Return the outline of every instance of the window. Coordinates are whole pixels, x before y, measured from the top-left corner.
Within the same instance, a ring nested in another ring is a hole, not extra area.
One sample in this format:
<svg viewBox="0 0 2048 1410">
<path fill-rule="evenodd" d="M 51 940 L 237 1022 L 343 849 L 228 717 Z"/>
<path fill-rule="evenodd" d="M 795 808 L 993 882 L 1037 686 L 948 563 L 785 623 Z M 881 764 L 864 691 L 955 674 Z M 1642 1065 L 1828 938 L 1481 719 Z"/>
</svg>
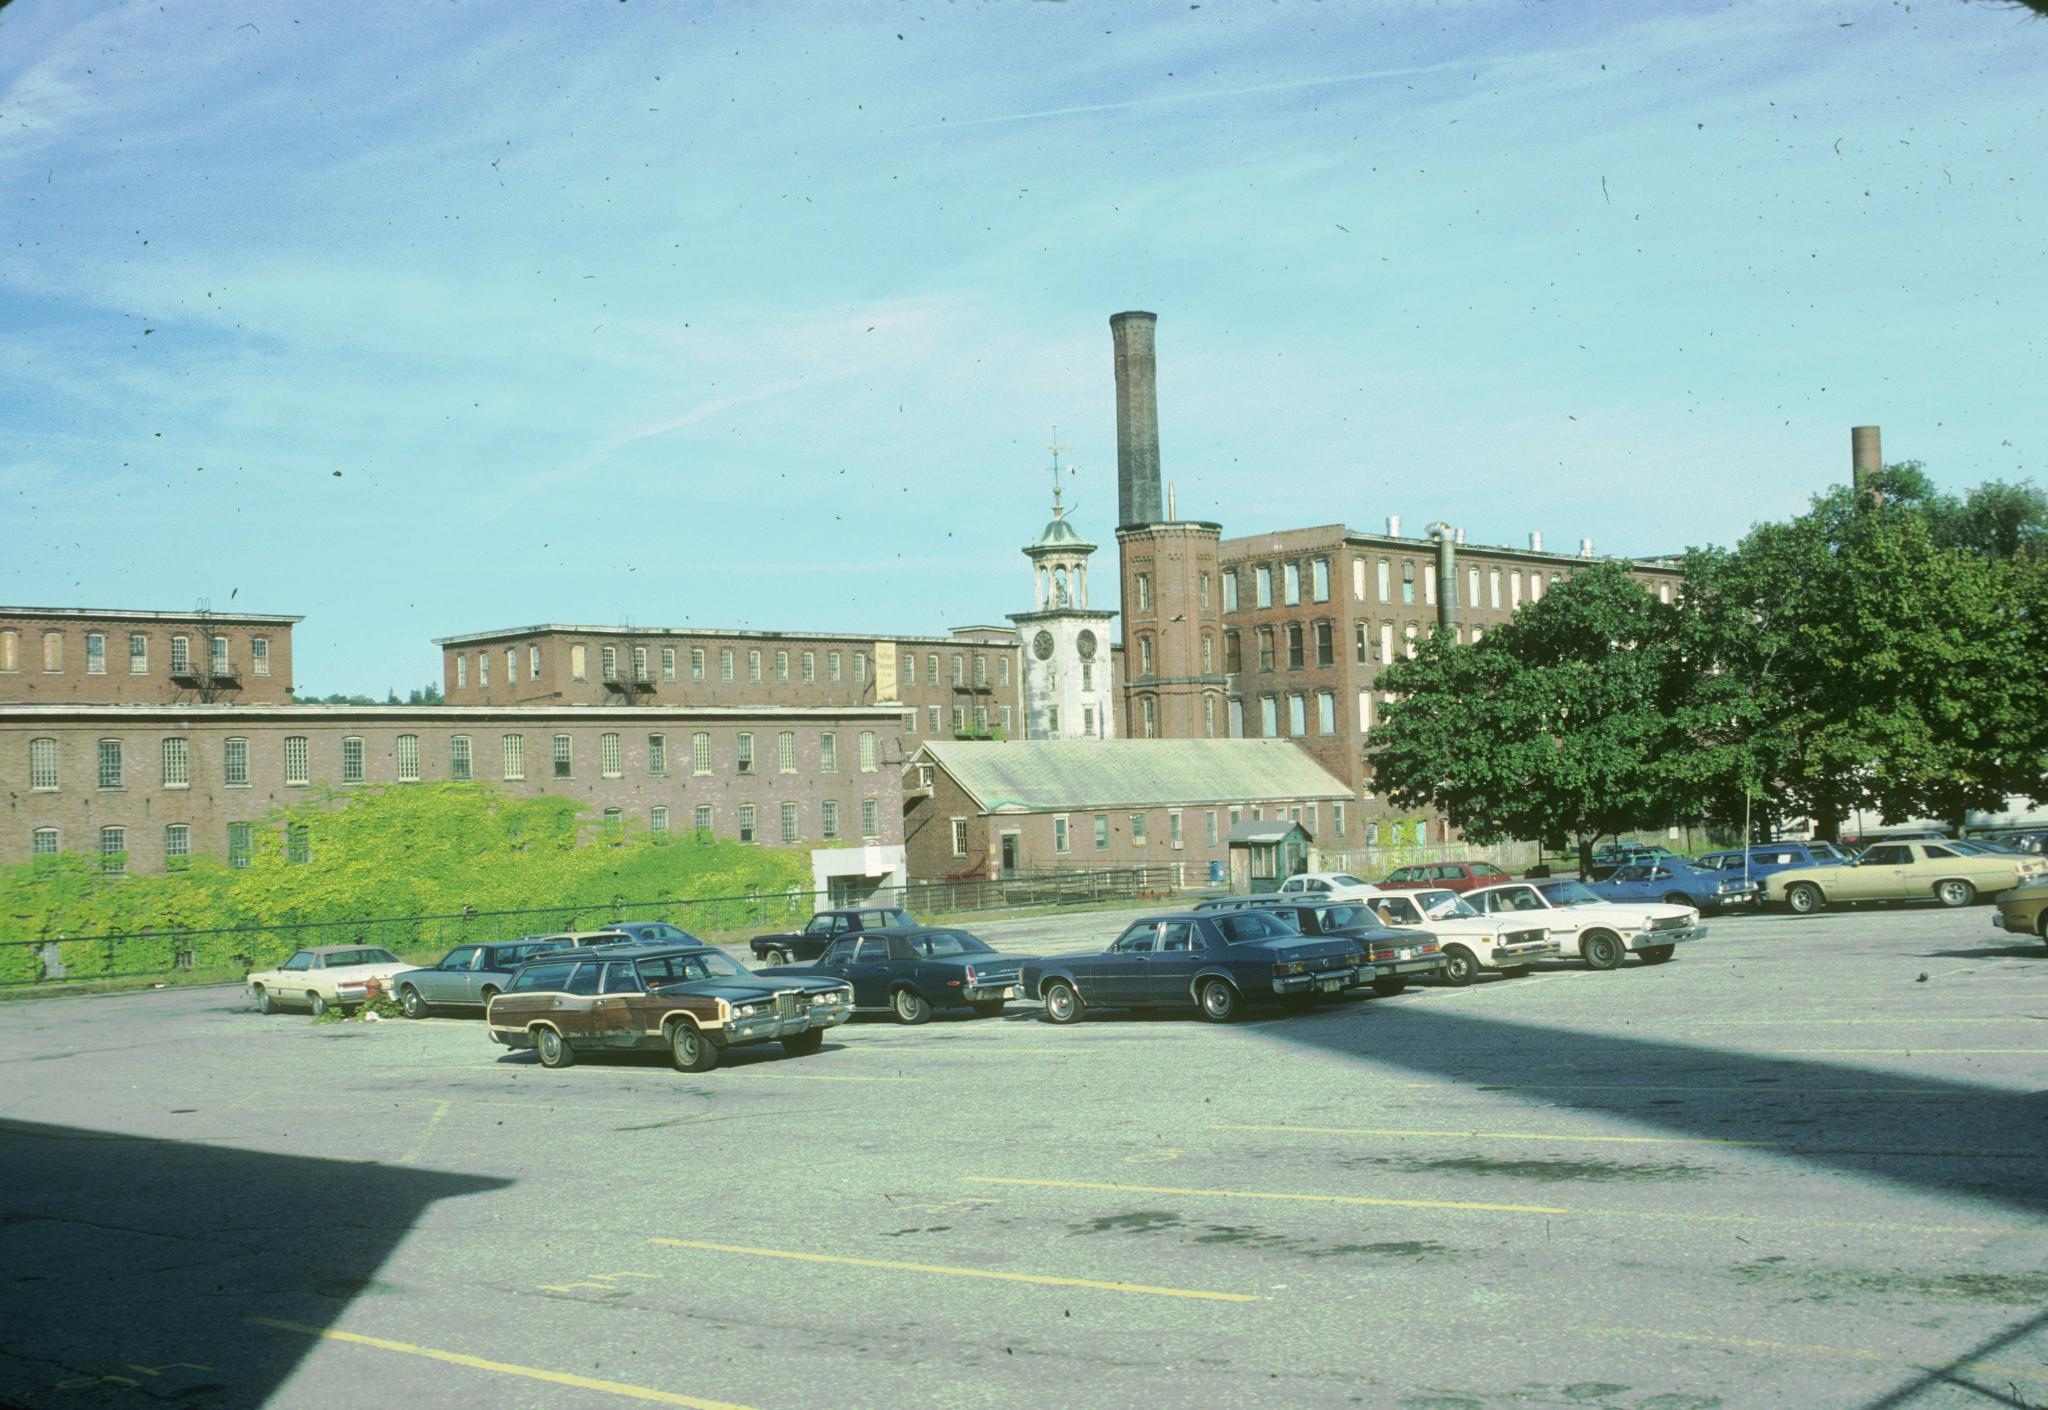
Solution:
<svg viewBox="0 0 2048 1410">
<path fill-rule="evenodd" d="M 358 737 L 345 737 L 341 742 L 341 782 L 346 784 L 364 782 L 364 752 L 362 739 Z"/>
<path fill-rule="evenodd" d="M 1085 662 L 1081 666 L 1081 687 L 1084 692 L 1092 691 L 1094 687 L 1093 682 L 1093 664 Z"/>
<path fill-rule="evenodd" d="M 600 770 L 602 778 L 622 778 L 623 768 L 621 737 L 617 732 L 605 732 L 600 735 Z"/>
<path fill-rule="evenodd" d="M 1393 629 L 1391 623 L 1381 623 L 1380 631 L 1379 660 L 1384 663 L 1393 660 L 1392 635 Z"/>
<path fill-rule="evenodd" d="M 734 653 L 732 648 L 720 648 L 719 657 L 720 678 L 721 682 L 730 682 L 735 679 L 734 668 Z"/>
<path fill-rule="evenodd" d="M 523 735 L 507 734 L 501 738 L 503 779 L 510 781 L 523 781 L 525 777 L 523 762 Z"/>
<path fill-rule="evenodd" d="M 1344 802 L 1333 802 L 1332 807 L 1333 811 L 1332 828 L 1335 836 L 1341 838 L 1346 836 L 1346 808 Z"/>
<path fill-rule="evenodd" d="M 610 845 L 617 846 L 623 841 L 624 829 L 622 808 L 608 807 L 602 811 L 601 836 Z"/>
<path fill-rule="evenodd" d="M 1509 588 L 1510 610 L 1518 610 L 1521 604 L 1522 592 L 1522 578 L 1520 572 L 1510 572 L 1508 576 Z"/>
<path fill-rule="evenodd" d="M 1069 828 L 1068 819 L 1064 816 L 1056 816 L 1053 821 L 1054 852 L 1063 854 L 1069 852 Z"/>
<path fill-rule="evenodd" d="M 46 631 L 43 636 L 43 668 L 45 672 L 61 672 L 63 668 L 63 639 L 61 633 L 54 631 Z"/>
<path fill-rule="evenodd" d="M 1222 578 L 1223 597 L 1222 610 L 1226 613 L 1235 613 L 1238 609 L 1238 575 L 1235 569 L 1223 571 Z"/>
<path fill-rule="evenodd" d="M 998 658 L 998 686 L 1007 687 L 1010 683 L 1010 668 L 1008 655 Z M 1668 602 L 1668 590 L 1666 599 Z"/>
<path fill-rule="evenodd" d="M 1203 707 L 1205 737 L 1213 738 L 1216 734 L 1216 695 L 1205 693 Z"/>
<path fill-rule="evenodd" d="M 248 786 L 250 781 L 249 770 L 249 741 L 245 738 L 228 738 L 223 743 L 223 781 L 226 786 Z"/>
<path fill-rule="evenodd" d="M 796 736 L 794 731 L 780 731 L 777 737 L 777 759 L 779 772 L 785 774 L 794 774 L 797 770 Z"/>
<path fill-rule="evenodd" d="M 956 653 L 951 656 L 951 681 L 956 688 L 965 684 L 965 660 L 960 654 Z"/>
<path fill-rule="evenodd" d="M 1128 816 L 1128 830 L 1130 839 L 1134 845 L 1143 845 L 1147 839 L 1147 815 L 1142 812 L 1130 812 Z"/>
<path fill-rule="evenodd" d="M 227 825 L 227 860 L 230 868 L 246 868 L 250 865 L 252 849 L 252 825 L 246 821 Z"/>
<path fill-rule="evenodd" d="M 776 681 L 786 684 L 790 678 L 790 661 L 789 652 L 785 649 L 775 652 L 775 665 Z"/>
<path fill-rule="evenodd" d="M 917 731 L 918 721 L 918 715 L 915 708 L 904 712 L 902 719 L 904 731 L 908 734 L 915 735 Z"/>
<path fill-rule="evenodd" d="M 1224 670 L 1228 675 L 1242 672 L 1242 654 L 1241 635 L 1239 631 L 1232 629 L 1224 633 Z"/>
<path fill-rule="evenodd" d="M 877 771 L 876 734 L 872 731 L 861 731 L 858 741 L 858 767 L 860 772 L 873 772 Z"/>
<path fill-rule="evenodd" d="M 711 735 L 707 732 L 699 731 L 692 734 L 692 768 L 695 775 L 701 776 L 710 774 L 712 769 L 711 746 Z"/>
<path fill-rule="evenodd" d="M 1010 705 L 1000 706 L 1000 729 L 1006 738 L 1010 733 L 1012 728 L 1012 713 Z"/>
<path fill-rule="evenodd" d="M 1314 624 L 1314 634 L 1316 646 L 1316 657 L 1318 666 L 1327 667 L 1334 664 L 1334 633 L 1333 624 L 1327 620 Z"/>
<path fill-rule="evenodd" d="M 38 738 L 29 740 L 29 764 L 30 786 L 33 791 L 55 791 L 59 785 L 58 762 L 58 741 L 54 738 Z"/>
<path fill-rule="evenodd" d="M 633 679 L 637 682 L 646 682 L 650 680 L 648 651 L 646 647 L 637 645 L 632 648 Z"/>
<path fill-rule="evenodd" d="M 1270 625 L 1262 625 L 1257 630 L 1259 670 L 1263 672 L 1269 672 L 1275 669 L 1274 631 Z"/>
<path fill-rule="evenodd" d="M 1372 724 L 1371 691 L 1364 689 L 1357 691 L 1357 715 L 1358 727 L 1361 732 L 1369 731 Z"/>
<path fill-rule="evenodd" d="M 756 807 L 751 804 L 740 804 L 738 810 L 738 840 L 742 843 L 752 843 L 756 841 Z"/>
<path fill-rule="evenodd" d="M 1424 592 L 1424 601 L 1428 604 L 1435 604 L 1437 597 L 1436 575 L 1434 565 L 1425 561 L 1423 568 Z"/>
<path fill-rule="evenodd" d="M 1201 667 L 1203 674 L 1211 674 L 1214 669 L 1214 640 L 1210 634 L 1204 633 L 1201 639 Z"/>
<path fill-rule="evenodd" d="M 170 660 L 170 668 L 172 675 L 188 674 L 190 670 L 190 638 L 183 635 L 175 635 L 171 637 Z"/>
<path fill-rule="evenodd" d="M 1150 677 L 1154 672 L 1152 638 L 1148 635 L 1141 635 L 1139 639 L 1140 655 L 1140 669 L 1139 673 L 1141 677 Z"/>
<path fill-rule="evenodd" d="M 536 644 L 530 644 L 528 650 L 528 680 L 538 680 L 541 673 L 542 654 L 540 646 Z"/>
<path fill-rule="evenodd" d="M 1168 818 L 1169 824 L 1169 843 L 1172 849 L 1178 850 L 1183 847 L 1182 814 L 1178 809 L 1169 812 Z"/>
<path fill-rule="evenodd" d="M 856 684 L 864 684 L 867 678 L 867 671 L 868 659 L 865 652 L 855 652 L 852 657 L 853 669 L 853 679 Z"/>
<path fill-rule="evenodd" d="M 304 823 L 294 823 L 287 826 L 286 849 L 286 861 L 293 864 L 302 864 L 310 862 L 310 827 Z"/>
<path fill-rule="evenodd" d="M 1278 731 L 1277 698 L 1271 695 L 1261 696 L 1261 733 L 1263 737 L 1277 737 Z"/>
<path fill-rule="evenodd" d="M 1231 697 L 1227 705 L 1229 738 L 1244 738 L 1244 703 L 1241 697 Z"/>
<path fill-rule="evenodd" d="M 1151 609 L 1151 587 L 1149 574 L 1140 573 L 1135 576 L 1135 589 L 1138 611 L 1146 611 Z"/>
<path fill-rule="evenodd" d="M 1304 665 L 1304 634 L 1300 623 L 1291 623 L 1286 627 L 1289 670 L 1300 670 Z"/>
<path fill-rule="evenodd" d="M 862 800 L 862 840 L 874 840 L 879 838 L 881 834 L 879 819 L 879 804 L 875 798 L 870 797 Z"/>
<path fill-rule="evenodd" d="M 1383 603 L 1391 601 L 1390 586 L 1391 565 L 1388 559 L 1380 558 L 1377 563 L 1377 588 L 1378 600 Z"/>
<path fill-rule="evenodd" d="M 779 809 L 781 842 L 785 845 L 793 844 L 799 840 L 798 805 L 794 802 L 782 802 Z"/>
<path fill-rule="evenodd" d="M 1334 691 L 1320 691 L 1317 695 L 1318 732 L 1327 736 L 1337 732 L 1335 697 Z"/>
<path fill-rule="evenodd" d="M 690 652 L 690 678 L 694 681 L 704 681 L 706 674 L 706 656 L 705 649 L 701 647 L 691 647 Z"/>
<path fill-rule="evenodd" d="M 399 782 L 417 782 L 421 780 L 419 736 L 408 733 L 397 736 L 395 743 L 396 776 Z"/>
<path fill-rule="evenodd" d="M 104 633 L 96 632 L 88 632 L 85 637 L 86 649 L 86 665 L 87 673 L 93 675 L 102 675 L 106 673 L 106 639 Z"/>
<path fill-rule="evenodd" d="M 125 828 L 116 826 L 100 828 L 98 853 L 99 857 L 99 870 L 102 875 L 115 876 L 124 875 L 126 870 L 126 841 Z"/>
<path fill-rule="evenodd" d="M 1493 609 L 1498 610 L 1501 606 L 1500 573 L 1498 568 L 1489 568 L 1488 573 L 1490 604 Z"/>
<path fill-rule="evenodd" d="M 1418 649 L 1417 645 L 1418 629 L 1416 625 L 1410 624 L 1404 628 L 1405 654 L 1411 658 L 1416 657 Z"/>
<path fill-rule="evenodd" d="M 1149 696 L 1141 697 L 1141 705 L 1143 738 L 1155 738 L 1157 725 L 1155 697 Z"/>
<path fill-rule="evenodd" d="M 1095 814 L 1093 818 L 1095 849 L 1099 851 L 1107 850 L 1109 846 L 1109 822 L 1107 814 Z"/>
<path fill-rule="evenodd" d="M 1301 570 L 1298 562 L 1290 561 L 1283 564 L 1283 582 L 1284 600 L 1287 605 L 1297 605 L 1301 599 Z"/>
<path fill-rule="evenodd" d="M 477 675 L 479 687 L 488 687 L 490 683 L 490 659 L 488 651 L 479 651 L 476 658 L 477 664 Z"/>
<path fill-rule="evenodd" d="M 1272 586 L 1272 571 L 1270 565 L 1258 565 L 1255 570 L 1255 605 L 1260 608 L 1270 607 L 1273 601 Z"/>
<path fill-rule="evenodd" d="M 1402 568 L 1402 588 L 1401 601 L 1406 604 L 1413 604 L 1415 600 L 1415 566 L 1413 560 L 1404 560 Z"/>
<path fill-rule="evenodd" d="M 700 840 L 709 840 L 713 830 L 713 808 L 707 804 L 694 807 L 693 818 L 693 834 Z"/>
<path fill-rule="evenodd" d="M 98 786 L 102 789 L 119 789 L 124 787 L 122 743 L 118 740 L 100 740 L 97 749 L 98 773 Z"/>
<path fill-rule="evenodd" d="M 957 858 L 965 858 L 968 854 L 968 824 L 966 819 L 962 817 L 951 818 L 951 831 L 952 855 Z"/>
<path fill-rule="evenodd" d="M 467 668 L 468 662 L 466 654 L 458 654 L 455 658 L 455 672 L 456 688 L 466 690 L 468 673 Z"/>
<path fill-rule="evenodd" d="M 648 735 L 647 752 L 649 774 L 656 776 L 663 776 L 667 774 L 666 741 L 665 734 L 656 733 Z"/>
<path fill-rule="evenodd" d="M 749 649 L 747 655 L 748 682 L 758 683 L 762 678 L 762 652 L 758 649 Z"/>
<path fill-rule="evenodd" d="M 972 674 L 975 687 L 985 687 L 987 683 L 987 658 L 978 654 L 973 659 Z"/>
<path fill-rule="evenodd" d="M 1208 572 L 1204 571 L 1198 574 L 1198 603 L 1199 607 L 1206 610 L 1211 606 L 1211 591 L 1210 576 Z"/>
<path fill-rule="evenodd" d="M 744 775 L 754 773 L 754 735 L 750 732 L 741 732 L 736 735 L 736 773 Z"/>
<path fill-rule="evenodd" d="M 450 754 L 449 777 L 454 780 L 469 781 L 473 776 L 471 739 L 467 736 L 457 735 L 450 738 Z"/>
<path fill-rule="evenodd" d="M 1047 706 L 1047 732 L 1056 736 L 1060 728 L 1059 719 L 1059 707 L 1055 704 Z"/>
<path fill-rule="evenodd" d="M 1288 698 L 1289 714 L 1289 735 L 1295 737 L 1300 737 L 1306 734 L 1305 706 L 1305 696 L 1301 693 L 1291 693 Z"/>
<path fill-rule="evenodd" d="M 841 662 L 841 655 L 839 651 L 834 650 L 827 653 L 827 674 L 829 683 L 837 683 L 842 679 Z"/>
<path fill-rule="evenodd" d="M 189 740 L 183 737 L 172 737 L 162 740 L 162 787 L 167 788 L 188 788 L 190 783 L 189 768 Z"/>
<path fill-rule="evenodd" d="M 1326 603 L 1330 598 L 1330 561 L 1328 557 L 1319 557 L 1311 561 L 1311 585 L 1313 601 Z"/>
<path fill-rule="evenodd" d="M 19 670 L 19 632 L 13 629 L 0 631 L 0 671 L 13 672 Z"/>
<path fill-rule="evenodd" d="M 939 681 L 939 658 L 937 653 L 928 653 L 926 657 L 926 680 L 928 685 L 937 685 Z"/>
<path fill-rule="evenodd" d="M 184 870 L 190 862 L 190 826 L 183 824 L 170 824 L 164 828 L 164 850 L 166 871 Z"/>
<path fill-rule="evenodd" d="M 828 731 L 820 733 L 819 744 L 820 772 L 828 774 L 837 773 L 836 732 Z M 905 715 L 910 727 L 914 731 L 915 715 L 914 711 Z"/>
<path fill-rule="evenodd" d="M 31 856 L 36 857 L 57 855 L 59 848 L 59 835 L 56 828 L 34 828 L 31 837 Z"/>
<path fill-rule="evenodd" d="M 582 644 L 574 644 L 571 648 L 571 672 L 572 680 L 579 682 L 587 680 L 587 647 Z"/>
<path fill-rule="evenodd" d="M 816 652 L 811 650 L 805 650 L 800 657 L 800 672 L 802 682 L 807 684 L 814 683 L 816 679 Z"/>
<path fill-rule="evenodd" d="M 1480 600 L 1480 577 L 1479 570 L 1475 567 L 1469 567 L 1467 574 L 1467 591 L 1464 605 L 1477 607 Z"/>
<path fill-rule="evenodd" d="M 518 658 L 516 648 L 507 647 L 505 651 L 505 678 L 508 685 L 518 682 Z"/>
<path fill-rule="evenodd" d="M 613 645 L 605 645 L 600 648 L 602 677 L 605 681 L 617 681 L 619 677 L 617 648 Z"/>
<path fill-rule="evenodd" d="M 677 680 L 677 652 L 675 647 L 664 647 L 661 651 L 661 673 L 663 681 L 671 683 Z"/>
<path fill-rule="evenodd" d="M 974 710 L 975 730 L 977 734 L 985 736 L 988 732 L 988 708 L 984 705 L 977 705 Z"/>
<path fill-rule="evenodd" d="M 839 806 L 836 800 L 825 800 L 820 804 L 821 839 L 830 841 L 839 839 Z"/>
<path fill-rule="evenodd" d="M 1218 845 L 1218 814 L 1213 808 L 1205 812 L 1205 837 L 1206 845 L 1213 849 Z"/>
<path fill-rule="evenodd" d="M 567 734 L 554 734 L 552 741 L 553 778 L 566 779 L 573 777 L 572 737 Z"/>
<path fill-rule="evenodd" d="M 942 709 L 939 705 L 928 706 L 928 734 L 939 735 L 943 730 Z"/>
</svg>

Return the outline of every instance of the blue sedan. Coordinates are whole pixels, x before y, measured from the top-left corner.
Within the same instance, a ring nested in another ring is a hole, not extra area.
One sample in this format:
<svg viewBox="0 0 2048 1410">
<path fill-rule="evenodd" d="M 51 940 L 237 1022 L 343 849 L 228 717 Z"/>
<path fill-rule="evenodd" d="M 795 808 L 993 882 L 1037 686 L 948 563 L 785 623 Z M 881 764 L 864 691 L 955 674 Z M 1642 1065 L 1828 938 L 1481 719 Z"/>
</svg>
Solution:
<svg viewBox="0 0 2048 1410">
<path fill-rule="evenodd" d="M 1760 893 L 1759 883 L 1736 872 L 1698 867 L 1674 858 L 1654 863 L 1637 863 L 1620 867 L 1608 878 L 1590 883 L 1590 889 L 1604 900 L 1636 902 L 1650 901 L 1689 906 L 1702 912 L 1755 903 Z"/>
</svg>

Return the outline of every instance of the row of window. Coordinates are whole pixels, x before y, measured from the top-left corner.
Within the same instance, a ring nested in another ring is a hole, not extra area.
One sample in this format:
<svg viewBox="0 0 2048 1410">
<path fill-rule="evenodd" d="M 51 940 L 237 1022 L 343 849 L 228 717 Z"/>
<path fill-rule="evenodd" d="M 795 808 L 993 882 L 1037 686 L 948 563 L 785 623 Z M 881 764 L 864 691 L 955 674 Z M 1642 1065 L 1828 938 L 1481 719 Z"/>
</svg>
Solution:
<svg viewBox="0 0 2048 1410">
<path fill-rule="evenodd" d="M 1012 708 L 1008 705 L 998 706 L 993 716 L 989 706 L 977 705 L 970 710 L 963 706 L 944 707 L 933 705 L 926 707 L 926 735 L 944 737 L 950 721 L 950 733 L 955 736 L 966 734 L 970 718 L 976 735 L 987 735 L 993 722 L 1006 737 L 1010 736 L 1013 720 Z M 904 731 L 912 736 L 918 733 L 918 712 L 912 708 L 903 713 Z"/>
<path fill-rule="evenodd" d="M 108 674 L 108 638 L 105 632 L 91 631 L 84 634 L 85 670 L 88 675 Z M 55 629 L 41 633 L 42 670 L 46 673 L 62 673 L 65 669 L 65 633 Z M 217 634 L 204 638 L 208 668 L 215 677 L 232 674 L 229 637 Z M 188 674 L 192 670 L 194 638 L 183 633 L 169 636 L 169 670 L 172 675 Z M 150 670 L 150 634 L 138 632 L 128 634 L 128 675 L 147 675 Z M 17 629 L 0 629 L 0 673 L 21 670 L 21 634 Z M 258 635 L 249 641 L 251 671 L 258 676 L 270 675 L 270 640 Z"/>
<path fill-rule="evenodd" d="M 1159 725 L 1157 696 L 1142 694 L 1137 697 L 1137 738 L 1158 738 Z M 1203 737 L 1217 738 L 1218 696 L 1212 693 L 1204 693 L 1202 697 Z"/>
<path fill-rule="evenodd" d="M 1227 830 L 1243 820 L 1247 812 L 1253 821 L 1265 820 L 1266 810 L 1262 804 L 1247 808 L 1207 809 L 1204 813 L 1205 845 L 1214 850 Z M 1319 833 L 1319 804 L 1274 806 L 1272 816 L 1303 823 L 1311 834 Z M 1126 813 L 1126 833 L 1132 845 L 1149 845 L 1149 815 L 1138 810 Z M 1108 851 L 1111 845 L 1111 813 L 1101 812 L 1092 815 L 1094 851 Z M 1064 815 L 1053 816 L 1054 852 L 1065 853 L 1072 851 L 1070 818 Z M 1167 845 L 1174 850 L 1184 846 L 1182 809 L 1167 810 Z M 1330 838 L 1347 837 L 1346 804 L 1333 801 Z M 966 820 L 955 818 L 953 832 L 954 856 L 966 856 Z"/>
<path fill-rule="evenodd" d="M 600 680 L 652 682 L 658 660 L 659 680 L 671 683 L 678 680 L 682 648 L 652 647 L 606 645 L 599 647 Z M 825 682 L 836 683 L 845 680 L 846 652 L 776 649 L 772 654 L 773 679 L 778 683 L 817 683 L 822 653 Z M 989 655 L 952 653 L 950 682 L 957 686 L 972 685 L 983 688 L 989 684 Z M 479 688 L 490 686 L 494 652 L 488 650 L 455 655 L 455 683 L 458 690 L 469 686 L 472 659 Z M 772 659 L 762 648 L 748 648 L 744 654 L 745 679 L 750 683 L 761 683 Z M 729 683 L 739 678 L 741 656 L 735 648 L 725 647 L 717 651 L 718 680 Z M 690 680 L 700 682 L 709 679 L 709 649 L 690 646 L 686 663 Z M 570 677 L 579 683 L 589 679 L 589 647 L 578 642 L 570 647 Z M 501 652 L 504 683 L 519 683 L 521 649 L 509 646 Z M 866 685 L 871 663 L 867 652 L 850 652 L 852 683 Z M 525 648 L 527 680 L 538 680 L 542 667 L 541 646 L 531 643 Z M 995 656 L 996 686 L 1008 687 L 1012 667 L 1008 653 Z M 940 684 L 940 654 L 925 654 L 926 683 Z M 903 654 L 908 680 L 915 681 L 918 656 L 906 648 Z"/>
<path fill-rule="evenodd" d="M 30 790 L 53 792 L 61 787 L 58 738 L 42 737 L 28 741 Z M 181 790 L 191 785 L 190 740 L 175 735 L 161 740 L 161 787 Z M 103 739 L 96 741 L 96 785 L 103 790 L 126 788 L 126 748 L 123 739 Z M 282 744 L 285 785 L 309 785 L 312 779 L 310 738 L 287 735 Z M 233 736 L 222 741 L 222 783 L 227 786 L 250 785 L 250 740 Z M 422 778 L 419 735 L 397 734 L 392 748 L 398 782 L 417 782 Z M 339 781 L 346 785 L 366 780 L 365 741 L 356 735 L 340 740 Z M 448 778 L 467 781 L 476 776 L 472 738 L 457 734 L 449 739 Z M 624 775 L 623 740 L 619 732 L 603 732 L 598 741 L 599 776 L 618 779 Z M 525 735 L 507 734 L 500 740 L 503 779 L 525 780 Z M 575 743 L 573 735 L 562 733 L 551 736 L 552 777 L 562 780 L 575 777 Z M 713 773 L 713 745 L 710 731 L 693 732 L 690 742 L 691 773 L 702 776 Z M 798 773 L 798 739 L 796 731 L 780 731 L 775 737 L 775 767 L 782 774 Z M 854 766 L 862 773 L 877 772 L 880 764 L 876 732 L 858 732 Z M 756 773 L 756 736 L 750 731 L 735 734 L 734 772 L 745 775 Z M 667 735 L 652 732 L 645 737 L 648 773 L 660 777 L 669 771 Z M 817 736 L 818 770 L 826 775 L 840 771 L 837 732 L 825 731 Z"/>
<path fill-rule="evenodd" d="M 1239 610 L 1245 574 L 1250 574 L 1250 604 L 1258 608 L 1331 600 L 1331 563 L 1327 556 L 1223 571 L 1223 610 L 1229 614 Z M 1368 602 L 1368 572 L 1378 603 L 1416 604 L 1419 579 L 1423 604 L 1435 604 L 1438 590 L 1436 564 L 1429 559 L 1401 558 L 1397 578 L 1394 559 L 1379 557 L 1375 563 L 1360 555 L 1350 560 L 1354 601 Z M 1533 603 L 1563 578 L 1562 572 L 1467 566 L 1463 604 L 1468 607 L 1487 606 L 1494 610 L 1517 610 L 1525 600 Z M 1673 595 L 1670 582 L 1658 583 L 1659 600 L 1669 604 Z"/>
</svg>

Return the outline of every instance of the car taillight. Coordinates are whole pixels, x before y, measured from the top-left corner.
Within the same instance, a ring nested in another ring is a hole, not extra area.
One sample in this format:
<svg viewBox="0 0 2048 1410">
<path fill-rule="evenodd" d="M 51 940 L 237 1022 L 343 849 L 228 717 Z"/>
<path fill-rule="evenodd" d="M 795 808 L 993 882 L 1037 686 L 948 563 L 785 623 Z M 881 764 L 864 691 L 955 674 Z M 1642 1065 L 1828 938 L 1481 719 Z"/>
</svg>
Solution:
<svg viewBox="0 0 2048 1410">
<path fill-rule="evenodd" d="M 966 983 L 970 986 L 976 984 L 976 972 L 971 964 L 966 967 L 965 974 Z"/>
<path fill-rule="evenodd" d="M 1428 943 L 1421 946 L 1419 954 L 1427 955 L 1439 953 L 1439 946 L 1434 943 Z"/>
</svg>

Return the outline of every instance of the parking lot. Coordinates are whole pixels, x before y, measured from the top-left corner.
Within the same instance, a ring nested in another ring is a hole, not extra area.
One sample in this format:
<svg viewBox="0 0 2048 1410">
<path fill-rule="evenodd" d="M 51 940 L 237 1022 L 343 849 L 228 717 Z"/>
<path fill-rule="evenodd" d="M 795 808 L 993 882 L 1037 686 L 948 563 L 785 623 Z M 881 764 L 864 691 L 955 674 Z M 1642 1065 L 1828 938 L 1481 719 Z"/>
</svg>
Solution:
<svg viewBox="0 0 2048 1410">
<path fill-rule="evenodd" d="M 2041 1405 L 2048 1389 L 2048 947 L 1995 930 L 1982 907 L 1724 918 L 1669 965 L 1596 974 L 1571 966 L 1213 1027 L 1186 1015 L 1091 1015 L 1059 1030 L 1019 1003 L 1003 1019 L 847 1024 L 813 1057 L 742 1051 L 698 1077 L 654 1057 L 589 1058 L 559 1073 L 492 1046 L 475 1018 L 316 1025 L 302 1015 L 257 1016 L 234 989 L 1 1004 L 0 1402 L 31 1406 L 444 1406 L 1053 1407 L 1192 1406 L 1604 1407 Z M 1129 912 L 994 921 L 973 930 L 1020 953 L 1100 947 Z"/>
</svg>

